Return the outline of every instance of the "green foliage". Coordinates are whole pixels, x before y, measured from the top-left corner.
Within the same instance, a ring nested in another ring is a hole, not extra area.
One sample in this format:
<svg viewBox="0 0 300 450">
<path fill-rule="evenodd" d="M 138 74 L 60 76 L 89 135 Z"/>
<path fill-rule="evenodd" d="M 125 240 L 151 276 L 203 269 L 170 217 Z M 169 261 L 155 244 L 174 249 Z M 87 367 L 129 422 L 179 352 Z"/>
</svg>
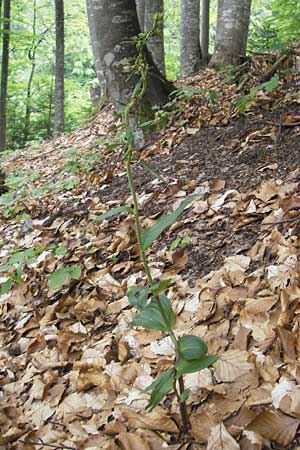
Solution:
<svg viewBox="0 0 300 450">
<path fill-rule="evenodd" d="M 5 282 L 1 284 L 0 291 L 1 295 L 5 294 L 14 287 L 15 283 L 21 284 L 23 272 L 26 265 L 29 266 L 35 263 L 38 255 L 44 251 L 44 248 L 41 247 L 37 248 L 31 248 L 23 250 L 24 249 L 18 249 L 12 252 L 9 257 L 8 262 L 4 265 L 0 266 L 0 273 L 9 272 L 9 276 Z"/>
<path fill-rule="evenodd" d="M 62 268 L 58 269 L 54 272 L 49 275 L 49 286 L 51 290 L 56 290 L 60 288 L 67 283 L 69 279 L 72 279 L 79 280 L 81 275 L 81 267 L 77 266 L 69 266 Z"/>
<path fill-rule="evenodd" d="M 151 246 L 155 239 L 156 239 L 168 228 L 175 223 L 178 218 L 184 211 L 188 204 L 192 202 L 197 196 L 196 193 L 195 195 L 191 195 L 184 199 L 176 210 L 172 213 L 163 216 L 151 227 L 145 230 L 142 236 L 142 246 L 143 250 L 147 250 Z"/>
<path fill-rule="evenodd" d="M 175 250 L 178 246 L 179 247 L 183 249 L 188 246 L 191 242 L 191 238 L 189 236 L 185 236 L 182 238 L 177 238 L 170 244 L 169 249 L 171 251 Z"/>
<path fill-rule="evenodd" d="M 22 282 L 22 276 L 24 272 L 25 267 L 29 267 L 37 262 L 37 258 L 42 252 L 49 251 L 54 256 L 65 256 L 69 250 L 63 245 L 58 246 L 54 245 L 49 246 L 51 247 L 43 247 L 43 246 L 34 248 L 34 247 L 27 249 L 17 249 L 11 252 L 9 256 L 8 260 L 6 264 L 0 266 L 0 273 L 8 272 L 8 277 L 6 281 L 0 285 L 0 296 L 10 291 L 16 284 L 20 285 Z M 67 269 L 68 272 L 65 278 L 69 276 L 72 278 L 76 278 L 76 274 L 78 274 L 78 269 L 73 267 Z M 54 280 L 56 277 L 54 275 Z"/>
<path fill-rule="evenodd" d="M 145 392 L 151 392 L 150 399 L 147 408 L 151 412 L 168 393 L 173 387 L 175 382 L 175 377 L 176 373 L 174 369 L 169 369 L 164 372 L 160 374 L 152 384 L 146 388 Z"/>
<path fill-rule="evenodd" d="M 9 144 L 11 148 L 15 148 L 41 141 L 51 136 L 53 130 L 54 98 L 54 55 L 55 45 L 54 4 L 46 0 L 37 0 L 35 33 L 33 29 L 33 2 L 21 0 L 12 3 L 10 72 L 8 90 L 8 126 Z M 65 124 L 67 132 L 75 129 L 87 119 L 93 108 L 89 95 L 89 84 L 95 77 L 93 66 L 86 12 L 86 5 L 84 0 L 64 0 L 66 21 L 65 50 Z M 33 61 L 28 56 L 33 45 L 37 45 L 36 53 L 34 62 L 35 68 L 31 92 L 30 105 L 31 109 L 29 135 L 25 143 L 24 138 L 25 134 L 24 122 L 28 84 Z"/>
<path fill-rule="evenodd" d="M 249 94 L 248 94 L 244 96 L 238 101 L 237 106 L 238 111 L 243 114 L 244 113 L 251 107 L 258 91 L 264 91 L 269 92 L 273 90 L 278 88 L 279 84 L 279 77 L 275 75 L 272 79 L 266 82 L 252 88 Z"/>
<path fill-rule="evenodd" d="M 186 335 L 181 337 L 178 341 L 178 353 L 181 358 L 188 361 L 197 359 L 201 359 L 207 354 L 208 348 L 206 344 L 200 337 L 191 335 Z"/>
<path fill-rule="evenodd" d="M 202 358 L 193 360 L 186 360 L 182 358 L 180 358 L 178 362 L 177 361 L 175 365 L 176 373 L 176 377 L 178 378 L 184 374 L 193 373 L 197 372 L 206 368 L 208 368 L 212 366 L 219 358 L 218 356 L 214 355 L 207 355 Z"/>
<path fill-rule="evenodd" d="M 93 221 L 93 223 L 99 222 L 119 214 L 123 212 L 126 212 L 127 214 L 131 214 L 132 212 L 131 208 L 128 207 L 124 205 L 124 206 L 117 207 L 110 210 L 96 217 Z"/>
<path fill-rule="evenodd" d="M 149 304 L 145 304 L 142 308 L 142 302 L 139 303 L 140 312 L 136 314 L 132 322 L 132 326 L 141 326 L 147 329 L 157 330 L 162 331 L 171 331 L 174 327 L 176 323 L 176 317 L 172 309 L 171 303 L 167 296 L 163 295 L 159 296 L 160 303 L 158 303 L 156 299 L 152 298 Z"/>
</svg>

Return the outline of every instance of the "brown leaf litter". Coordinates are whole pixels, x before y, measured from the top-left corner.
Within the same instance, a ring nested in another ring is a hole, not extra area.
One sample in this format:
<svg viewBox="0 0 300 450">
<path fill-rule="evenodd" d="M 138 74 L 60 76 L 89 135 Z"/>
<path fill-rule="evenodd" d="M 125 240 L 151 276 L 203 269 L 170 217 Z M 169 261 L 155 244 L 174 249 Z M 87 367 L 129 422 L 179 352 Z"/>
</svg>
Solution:
<svg viewBox="0 0 300 450">
<path fill-rule="evenodd" d="M 102 145 L 94 141 L 115 131 L 114 116 L 108 107 L 91 124 L 66 138 L 46 143 L 38 149 L 29 149 L 3 161 L 6 170 L 38 173 L 20 193 L 20 208 L 28 217 L 1 217 L 1 259 L 5 265 L 13 249 L 40 248 L 35 262 L 26 261 L 21 283 L 0 298 L 1 321 L 0 326 L 0 450 L 63 448 L 83 450 L 202 449 L 250 450 L 299 448 L 300 399 L 299 330 L 299 223 L 300 193 L 298 164 L 300 147 L 298 124 L 286 116 L 297 117 L 297 89 L 286 89 L 284 84 L 255 105 L 244 117 L 237 117 L 234 100 L 239 96 L 234 85 L 222 84 L 222 76 L 209 70 L 185 83 L 218 91 L 219 103 L 213 104 L 201 95 L 179 102 L 183 111 L 170 119 L 169 126 L 142 150 L 142 157 L 161 177 L 135 164 L 143 226 L 149 226 L 163 213 L 171 211 L 190 193 L 200 194 L 184 215 L 163 235 L 148 253 L 154 279 L 173 278 L 168 294 L 178 315 L 176 335 L 193 334 L 206 340 L 210 352 L 220 354 L 220 359 L 213 367 L 184 377 L 192 395 L 187 400 L 192 422 L 191 440 L 180 435 L 180 419 L 176 399 L 171 394 L 151 413 L 144 411 L 149 397 L 144 391 L 158 374 L 172 365 L 172 343 L 160 332 L 130 328 L 133 313 L 126 295 L 129 287 L 143 284 L 145 279 L 139 259 L 132 218 L 124 215 L 93 224 L 95 216 L 113 207 L 131 203 L 122 163 L 122 153 L 118 147 L 107 154 L 101 153 Z M 56 269 L 80 264 L 83 275 L 53 292 L 49 288 L 48 275 Z M 66 246 L 67 254 L 56 255 L 48 248 Z M 1 283 L 5 281 L 13 269 L 1 273 Z M 67 172 L 71 160 L 76 172 Z M 83 166 L 89 157 L 92 167 Z M 178 247 L 169 249 L 176 238 Z"/>
</svg>

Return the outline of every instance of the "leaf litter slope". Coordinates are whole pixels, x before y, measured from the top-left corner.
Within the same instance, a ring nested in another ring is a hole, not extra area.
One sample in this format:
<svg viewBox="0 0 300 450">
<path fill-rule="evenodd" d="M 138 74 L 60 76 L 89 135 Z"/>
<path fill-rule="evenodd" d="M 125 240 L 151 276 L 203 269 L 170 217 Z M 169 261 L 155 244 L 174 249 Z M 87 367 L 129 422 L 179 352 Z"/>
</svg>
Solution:
<svg viewBox="0 0 300 450">
<path fill-rule="evenodd" d="M 215 368 L 186 376 L 186 386 L 192 393 L 188 400 L 191 416 L 193 442 L 184 443 L 179 434 L 179 418 L 176 400 L 171 395 L 153 412 L 144 412 L 149 398 L 143 391 L 160 372 L 172 366 L 170 340 L 160 333 L 130 328 L 133 313 L 126 296 L 127 288 L 145 283 L 134 234 L 134 222 L 126 214 L 93 224 L 94 217 L 113 207 L 131 204 L 122 163 L 122 156 L 118 147 L 106 155 L 99 139 L 115 133 L 114 118 L 109 107 L 88 126 L 69 136 L 23 152 L 3 162 L 22 214 L 29 214 L 18 218 L 7 205 L 2 205 L 1 234 L 1 262 L 8 263 L 14 249 L 37 249 L 34 258 L 25 260 L 21 276 L 23 281 L 1 297 L 1 325 L 0 381 L 1 385 L 0 449 L 41 449 L 41 444 L 79 449 L 134 449 L 185 448 L 230 449 L 297 448 L 300 418 L 299 313 L 299 169 L 299 129 L 297 125 L 296 92 L 280 87 L 277 91 L 262 95 L 244 117 L 237 117 L 234 105 L 238 95 L 235 86 L 222 84 L 222 76 L 208 70 L 203 75 L 186 80 L 186 85 L 224 92 L 213 105 L 200 95 L 178 102 L 181 109 L 162 133 L 142 151 L 142 157 L 161 177 L 156 176 L 137 165 L 136 176 L 144 227 L 152 225 L 161 213 L 172 212 L 188 194 L 199 194 L 182 217 L 161 237 L 150 252 L 151 268 L 155 278 L 173 278 L 169 295 L 178 314 L 176 335 L 191 334 L 204 338 L 211 353 L 222 355 Z M 64 285 L 53 290 L 49 286 L 49 276 L 58 269 L 81 267 L 80 279 L 65 278 Z M 0 274 L 4 283 L 17 269 L 15 263 Z M 33 173 L 22 187 L 22 177 Z"/>
</svg>

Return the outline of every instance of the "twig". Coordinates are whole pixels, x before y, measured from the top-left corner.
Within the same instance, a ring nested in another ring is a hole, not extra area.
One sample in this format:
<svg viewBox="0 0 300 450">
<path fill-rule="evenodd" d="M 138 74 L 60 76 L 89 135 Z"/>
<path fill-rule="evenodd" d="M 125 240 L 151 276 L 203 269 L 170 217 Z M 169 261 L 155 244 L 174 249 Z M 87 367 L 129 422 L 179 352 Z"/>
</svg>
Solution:
<svg viewBox="0 0 300 450">
<path fill-rule="evenodd" d="M 66 450 L 78 450 L 74 447 L 67 446 L 63 445 L 59 445 L 49 444 L 43 442 L 42 439 L 39 439 L 39 441 L 23 440 L 18 440 L 18 442 L 26 444 L 30 444 L 34 445 L 43 446 L 55 449 Z"/>
<path fill-rule="evenodd" d="M 297 221 L 300 220 L 300 216 L 296 217 L 290 219 L 286 219 L 281 221 L 274 222 L 270 222 L 263 224 L 259 224 L 262 226 L 279 225 L 287 223 L 292 223 Z"/>
</svg>

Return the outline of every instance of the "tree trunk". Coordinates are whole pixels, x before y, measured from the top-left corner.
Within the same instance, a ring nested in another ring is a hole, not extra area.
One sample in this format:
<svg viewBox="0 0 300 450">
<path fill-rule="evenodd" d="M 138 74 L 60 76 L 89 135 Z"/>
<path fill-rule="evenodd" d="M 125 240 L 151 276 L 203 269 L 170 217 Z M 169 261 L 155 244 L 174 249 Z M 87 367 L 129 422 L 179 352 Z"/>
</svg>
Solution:
<svg viewBox="0 0 300 450">
<path fill-rule="evenodd" d="M 135 60 L 137 53 L 135 45 L 127 40 L 141 33 L 138 20 L 135 2 L 134 0 L 121 0 L 117 1 L 105 0 L 92 0 L 92 6 L 95 14 L 96 32 L 97 40 L 100 47 L 100 54 L 107 86 L 108 99 L 113 102 L 118 109 L 123 109 L 130 97 L 137 82 L 136 76 L 129 76 L 130 69 Z M 149 70 L 147 88 L 143 99 L 142 112 L 144 117 L 151 115 L 151 106 L 164 104 L 168 100 L 168 95 L 173 86 L 165 80 L 153 62 L 150 53 L 145 49 Z"/>
<path fill-rule="evenodd" d="M 10 0 L 4 0 L 3 25 L 3 36 L 2 55 L 1 76 L 0 99 L 0 151 L 5 150 L 7 143 L 7 90 L 8 80 L 9 58 L 10 22 Z"/>
<path fill-rule="evenodd" d="M 56 34 L 56 48 L 55 57 L 56 61 L 55 66 L 55 107 L 54 128 L 54 132 L 56 136 L 64 131 L 64 0 L 55 0 L 55 12 Z"/>
<path fill-rule="evenodd" d="M 219 0 L 218 5 L 218 11 L 216 37 L 215 48 L 213 56 L 211 60 L 211 65 L 218 67 L 233 65 L 239 65 L 242 57 L 246 55 L 246 50 L 249 27 L 251 3 L 251 0 Z"/>
<path fill-rule="evenodd" d="M 200 31 L 200 7 L 199 0 L 181 0 L 180 34 L 180 52 L 181 74 L 183 77 L 199 70 L 201 63 L 201 58 L 200 39 L 199 35 Z"/>
<path fill-rule="evenodd" d="M 32 35 L 32 43 L 30 48 L 28 52 L 28 58 L 31 64 L 31 69 L 30 74 L 27 85 L 26 106 L 25 111 L 24 130 L 23 141 L 23 145 L 25 146 L 29 136 L 30 128 L 31 103 L 31 98 L 32 84 L 34 76 L 36 65 L 35 58 L 37 46 L 36 43 L 36 23 L 37 15 L 36 4 L 36 0 L 34 0 L 33 7 L 33 12 Z"/>
<path fill-rule="evenodd" d="M 164 41 L 164 22 L 162 17 L 161 25 L 158 31 L 157 36 L 152 37 L 152 38 L 148 44 L 148 48 L 152 55 L 154 62 L 162 74 L 165 74 L 165 68 Z M 152 0 L 150 1 L 146 1 L 145 5 L 144 14 L 144 31 L 147 32 L 151 30 L 153 25 L 153 22 L 155 14 L 163 14 L 164 10 L 164 4 L 163 0 Z"/>
<path fill-rule="evenodd" d="M 200 37 L 200 43 L 202 56 L 202 60 L 204 65 L 207 65 L 209 61 L 209 27 L 210 5 L 210 0 L 201 0 L 201 14 Z"/>
<path fill-rule="evenodd" d="M 100 53 L 99 46 L 96 35 L 96 26 L 94 12 L 92 6 L 92 0 L 86 0 L 87 12 L 89 29 L 90 33 L 90 38 L 92 50 L 95 69 L 102 95 L 105 95 L 106 90 L 105 85 L 105 80 L 102 65 Z"/>
<path fill-rule="evenodd" d="M 145 17 L 145 1 L 148 1 L 146 0 L 136 0 L 136 6 L 138 18 L 140 26 L 141 31 L 144 31 Z"/>
<path fill-rule="evenodd" d="M 51 135 L 51 129 L 53 121 L 52 118 L 52 114 L 53 96 L 54 79 L 54 75 L 55 69 L 54 65 L 53 63 L 52 69 L 52 73 L 50 87 L 49 96 L 48 111 L 47 128 L 47 137 L 49 138 Z"/>
</svg>

